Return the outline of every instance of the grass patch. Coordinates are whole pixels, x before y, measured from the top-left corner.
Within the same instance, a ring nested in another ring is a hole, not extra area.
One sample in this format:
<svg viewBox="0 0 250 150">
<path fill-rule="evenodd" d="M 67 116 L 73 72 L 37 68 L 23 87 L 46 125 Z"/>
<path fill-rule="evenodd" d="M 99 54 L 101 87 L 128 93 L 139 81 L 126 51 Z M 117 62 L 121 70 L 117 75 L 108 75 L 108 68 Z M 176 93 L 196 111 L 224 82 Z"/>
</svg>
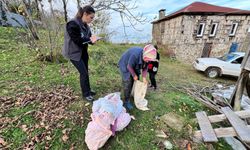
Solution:
<svg viewBox="0 0 250 150">
<path fill-rule="evenodd" d="M 3 134 L 3 138 L 8 139 L 6 140 L 9 144 L 10 142 L 11 149 L 17 149 L 21 147 L 25 142 L 27 138 L 27 134 L 23 131 L 22 130 L 22 129 L 14 127 L 10 128 L 9 128 L 3 131 L 2 136 Z"/>
<path fill-rule="evenodd" d="M 196 72 L 190 64 L 184 64 L 174 60 L 162 56 L 160 63 L 159 72 L 156 77 L 158 85 L 158 90 L 154 91 L 148 91 L 146 98 L 149 102 L 150 111 L 143 112 L 136 109 L 132 110 L 131 114 L 135 116 L 136 120 L 132 121 L 127 128 L 122 131 L 117 133 L 115 137 L 111 137 L 105 145 L 103 149 L 117 149 L 122 150 L 133 149 L 161 149 L 155 135 L 155 131 L 164 128 L 170 134 L 168 139 L 174 145 L 174 149 L 181 149 L 178 139 L 191 141 L 189 133 L 187 132 L 189 124 L 195 130 L 198 126 L 192 121 L 195 116 L 195 112 L 203 110 L 209 113 L 213 113 L 188 95 L 177 90 L 175 87 L 179 87 L 194 84 L 205 86 L 210 86 L 216 83 L 221 83 L 234 84 L 236 80 L 230 78 L 222 79 L 224 78 L 212 79 L 206 78 L 204 74 Z M 16 30 L 9 28 L 0 28 L 0 95 L 14 97 L 18 94 L 24 93 L 27 87 L 31 87 L 41 90 L 49 90 L 58 85 L 63 85 L 72 88 L 74 95 L 80 97 L 63 109 L 77 117 L 73 119 L 62 119 L 59 125 L 52 128 L 50 132 L 51 140 L 39 142 L 35 144 L 35 149 L 43 149 L 48 145 L 53 149 L 70 149 L 71 146 L 77 149 L 87 149 L 84 139 L 84 132 L 90 119 L 91 106 L 85 106 L 86 102 L 82 100 L 79 82 L 79 74 L 73 65 L 68 61 L 61 63 L 42 62 L 37 59 L 37 51 L 29 49 L 27 44 L 15 42 L 15 38 L 8 38 Z M 96 98 L 102 97 L 109 93 L 121 91 L 121 76 L 117 67 L 117 63 L 122 53 L 128 48 L 135 45 L 123 45 L 107 43 L 100 43 L 89 47 L 89 71 L 91 88 L 97 92 Z M 10 127 L 0 131 L 6 141 L 12 144 L 10 149 L 17 149 L 29 141 L 33 137 L 40 135 L 45 131 L 45 127 L 37 128 L 27 137 L 26 133 L 19 128 L 15 127 Z M 161 116 L 170 112 L 183 116 L 184 124 L 183 130 L 179 132 L 171 129 L 157 119 Z M 7 113 L 1 116 L 12 118 L 20 116 L 32 110 L 41 108 L 40 102 L 34 104 L 30 104 L 24 107 L 13 107 Z M 30 126 L 41 123 L 31 113 L 22 117 L 18 122 Z M 222 139 L 218 143 L 213 145 L 216 149 L 225 148 L 229 147 Z M 64 129 L 70 129 L 67 133 L 69 139 L 64 142 L 62 139 Z M 196 144 L 197 149 L 206 149 L 206 145 L 202 144 Z M 7 44 L 11 41 L 12 44 Z"/>
</svg>

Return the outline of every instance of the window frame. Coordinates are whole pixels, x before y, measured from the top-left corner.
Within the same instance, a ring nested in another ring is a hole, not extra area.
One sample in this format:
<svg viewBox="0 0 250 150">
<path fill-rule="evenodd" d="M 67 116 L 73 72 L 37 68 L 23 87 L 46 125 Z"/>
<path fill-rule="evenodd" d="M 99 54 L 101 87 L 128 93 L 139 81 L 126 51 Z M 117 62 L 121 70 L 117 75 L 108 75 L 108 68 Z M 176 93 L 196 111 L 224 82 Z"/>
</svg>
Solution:
<svg viewBox="0 0 250 150">
<path fill-rule="evenodd" d="M 203 36 L 206 24 L 204 22 L 200 22 L 202 23 L 199 23 L 197 33 L 196 37 L 197 36 L 198 37 L 202 37 Z M 202 24 L 201 33 L 199 34 L 198 35 L 200 27 Z"/>
<path fill-rule="evenodd" d="M 209 33 L 209 37 L 214 37 L 216 34 L 218 28 L 218 24 L 219 23 L 215 22 L 214 23 L 213 22 Z M 214 24 L 215 26 L 213 33 L 212 32 L 213 28 Z"/>
<path fill-rule="evenodd" d="M 230 29 L 230 27 L 229 36 L 235 36 L 238 26 L 239 23 L 238 22 L 233 22 Z M 235 26 L 234 26 L 235 25 Z M 234 27 L 234 28 L 233 28 Z"/>
</svg>

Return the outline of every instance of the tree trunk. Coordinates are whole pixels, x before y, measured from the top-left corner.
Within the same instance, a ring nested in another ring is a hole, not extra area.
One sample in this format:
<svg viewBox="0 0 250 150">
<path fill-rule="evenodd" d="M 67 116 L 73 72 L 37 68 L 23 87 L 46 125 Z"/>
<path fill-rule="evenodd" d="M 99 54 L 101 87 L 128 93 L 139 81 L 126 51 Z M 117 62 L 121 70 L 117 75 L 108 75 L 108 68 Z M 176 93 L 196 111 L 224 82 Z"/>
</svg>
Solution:
<svg viewBox="0 0 250 150">
<path fill-rule="evenodd" d="M 52 62 L 53 60 L 53 51 L 54 47 L 56 44 L 56 42 L 55 44 L 53 39 L 52 41 L 52 34 L 51 29 L 48 28 L 49 36 L 50 50 L 50 58 Z M 55 20 L 55 16 L 53 8 L 52 3 L 53 2 L 49 1 L 51 13 L 52 13 L 52 19 Z M 57 30 L 53 28 L 53 24 L 52 26 L 52 31 L 56 31 Z"/>
<path fill-rule="evenodd" d="M 77 7 L 79 10 L 80 6 L 80 0 L 77 0 Z"/>
<path fill-rule="evenodd" d="M 36 15 L 37 19 L 40 20 L 41 20 L 40 12 L 38 2 L 38 0 L 35 0 L 35 5 L 37 14 Z"/>
<path fill-rule="evenodd" d="M 31 32 L 33 37 L 34 37 L 35 40 L 39 40 L 39 38 L 34 24 L 31 16 L 27 9 L 25 2 L 25 0 L 22 0 L 22 4 L 24 5 L 25 14 L 26 12 L 28 20 L 29 21 L 28 26 Z"/>
<path fill-rule="evenodd" d="M 67 9 L 66 0 L 62 0 L 63 3 L 64 15 L 65 22 L 67 22 Z"/>
</svg>

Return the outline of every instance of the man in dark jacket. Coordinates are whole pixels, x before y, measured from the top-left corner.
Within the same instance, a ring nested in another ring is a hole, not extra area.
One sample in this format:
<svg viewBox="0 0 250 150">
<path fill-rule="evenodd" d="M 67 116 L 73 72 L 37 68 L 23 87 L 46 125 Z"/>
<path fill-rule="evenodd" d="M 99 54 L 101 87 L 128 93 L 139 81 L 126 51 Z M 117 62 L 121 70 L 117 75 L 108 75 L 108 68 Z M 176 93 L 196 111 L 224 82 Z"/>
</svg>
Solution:
<svg viewBox="0 0 250 150">
<path fill-rule="evenodd" d="M 159 65 L 160 56 L 158 52 L 157 53 L 157 58 L 156 56 L 157 61 L 152 61 L 148 63 L 148 69 L 151 86 L 150 87 L 154 88 L 156 91 L 157 87 L 156 81 L 155 77 L 158 71 Z"/>
</svg>

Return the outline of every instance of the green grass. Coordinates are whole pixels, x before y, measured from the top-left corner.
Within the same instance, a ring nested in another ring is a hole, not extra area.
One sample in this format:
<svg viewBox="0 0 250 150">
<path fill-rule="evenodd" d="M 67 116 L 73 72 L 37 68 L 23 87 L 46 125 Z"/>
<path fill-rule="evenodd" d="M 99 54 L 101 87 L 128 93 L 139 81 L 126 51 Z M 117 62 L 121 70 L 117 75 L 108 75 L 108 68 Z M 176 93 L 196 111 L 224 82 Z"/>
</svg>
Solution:
<svg viewBox="0 0 250 150">
<path fill-rule="evenodd" d="M 174 88 L 193 84 L 205 86 L 210 86 L 216 83 L 234 83 L 235 79 L 228 78 L 224 79 L 208 79 L 201 73 L 196 72 L 190 65 L 181 63 L 162 56 L 161 58 L 159 72 L 156 77 L 158 82 L 159 89 L 156 91 L 148 91 L 146 98 L 149 102 L 150 111 L 145 112 L 133 109 L 131 113 L 136 119 L 131 122 L 127 128 L 122 131 L 117 133 L 115 137 L 111 137 L 102 149 L 136 150 L 153 149 L 151 150 L 162 149 L 158 144 L 159 140 L 155 135 L 155 130 L 163 130 L 168 132 L 169 136 L 168 140 L 174 145 L 174 149 L 181 149 L 175 141 L 182 140 L 191 140 L 187 131 L 190 124 L 194 130 L 199 126 L 192 121 L 195 116 L 195 112 L 203 110 L 209 113 L 214 113 L 205 107 L 186 94 L 179 91 Z M 36 149 L 43 149 L 47 144 L 50 145 L 50 149 L 68 149 L 72 146 L 77 149 L 87 149 L 84 139 L 84 132 L 90 119 L 91 106 L 85 106 L 86 102 L 81 99 L 81 95 L 79 83 L 79 76 L 77 71 L 71 63 L 67 61 L 62 64 L 47 62 L 43 62 L 36 60 L 37 56 L 36 50 L 29 49 L 26 44 L 18 42 L 16 38 L 11 39 L 9 35 L 15 33 L 15 30 L 11 28 L 0 28 L 0 96 L 9 96 L 15 98 L 16 94 L 24 93 L 27 86 L 32 87 L 41 91 L 53 89 L 56 85 L 65 85 L 71 87 L 75 94 L 80 97 L 65 109 L 71 112 L 79 118 L 61 120 L 63 127 L 51 128 L 51 140 L 43 141 L 35 144 Z M 124 45 L 105 43 L 99 43 L 94 46 L 89 46 L 89 68 L 91 88 L 98 92 L 96 98 L 102 97 L 109 93 L 121 91 L 121 78 L 117 67 L 117 63 L 122 52 L 134 45 Z M 2 136 L 10 146 L 10 149 L 16 149 L 21 147 L 35 136 L 41 134 L 46 130 L 43 128 L 36 129 L 29 135 L 21 130 L 17 123 L 15 123 L 0 131 L 1 138 Z M 184 127 L 182 131 L 176 131 L 168 127 L 163 123 L 156 119 L 159 116 L 172 112 L 182 117 L 184 122 Z M 39 103 L 32 103 L 24 107 L 15 106 L 2 116 L 13 118 L 24 114 L 28 111 L 41 109 Z M 18 122 L 26 125 L 30 127 L 39 122 L 31 113 L 22 117 Z M 229 149 L 228 145 L 222 140 L 213 146 L 217 149 Z M 68 141 L 64 142 L 62 140 L 63 133 L 61 132 L 66 128 L 70 128 Z M 206 149 L 206 145 L 202 144 L 195 144 L 195 148 L 200 149 Z"/>
<path fill-rule="evenodd" d="M 3 131 L 2 136 L 6 139 L 8 140 L 5 140 L 9 143 L 11 143 L 11 148 L 13 149 L 17 149 L 21 147 L 19 146 L 23 146 L 22 145 L 27 139 L 27 134 L 19 128 L 13 127 L 12 128 L 6 129 Z"/>
</svg>

